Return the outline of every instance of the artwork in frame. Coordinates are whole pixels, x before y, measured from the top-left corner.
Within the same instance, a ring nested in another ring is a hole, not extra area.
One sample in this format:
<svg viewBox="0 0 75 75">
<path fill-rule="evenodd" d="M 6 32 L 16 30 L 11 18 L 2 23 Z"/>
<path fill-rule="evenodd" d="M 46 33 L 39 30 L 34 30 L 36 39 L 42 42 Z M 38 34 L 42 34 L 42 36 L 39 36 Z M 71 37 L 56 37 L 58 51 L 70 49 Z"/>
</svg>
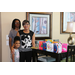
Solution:
<svg viewBox="0 0 75 75">
<path fill-rule="evenodd" d="M 67 26 L 67 22 L 75 22 L 75 12 L 61 12 L 60 15 L 60 26 L 61 24 L 60 28 L 61 26 L 60 31 L 62 33 L 68 33 L 70 32 L 66 32 Z M 74 33 L 75 33 L 75 32 L 71 32 Z"/>
<path fill-rule="evenodd" d="M 26 19 L 30 21 L 30 30 L 32 30 L 35 34 L 36 40 L 40 40 L 49 39 L 53 38 L 51 36 L 51 31 L 52 33 L 51 28 L 51 21 L 52 13 L 40 12 L 28 12 L 27 11 L 26 16 L 27 14 Z"/>
</svg>

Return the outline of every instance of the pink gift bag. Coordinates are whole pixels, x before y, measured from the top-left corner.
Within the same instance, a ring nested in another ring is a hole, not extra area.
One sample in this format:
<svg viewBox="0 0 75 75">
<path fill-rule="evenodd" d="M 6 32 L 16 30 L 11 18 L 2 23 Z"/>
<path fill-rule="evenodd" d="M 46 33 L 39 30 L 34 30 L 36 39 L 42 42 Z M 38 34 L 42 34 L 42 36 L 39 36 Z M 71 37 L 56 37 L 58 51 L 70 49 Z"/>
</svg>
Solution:
<svg viewBox="0 0 75 75">
<path fill-rule="evenodd" d="M 42 50 L 43 50 L 43 43 L 45 43 L 45 41 L 39 41 L 39 49 Z"/>
<path fill-rule="evenodd" d="M 67 48 L 68 44 L 66 43 L 62 43 L 62 52 L 67 52 Z"/>
</svg>

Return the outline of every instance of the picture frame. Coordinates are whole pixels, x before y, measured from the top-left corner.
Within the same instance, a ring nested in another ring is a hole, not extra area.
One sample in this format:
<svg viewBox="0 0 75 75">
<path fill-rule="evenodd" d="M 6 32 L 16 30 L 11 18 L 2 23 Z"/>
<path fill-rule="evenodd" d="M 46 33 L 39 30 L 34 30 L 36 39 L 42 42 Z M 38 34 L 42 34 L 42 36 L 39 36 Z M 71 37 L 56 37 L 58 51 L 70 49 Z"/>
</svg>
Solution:
<svg viewBox="0 0 75 75">
<path fill-rule="evenodd" d="M 38 40 L 52 39 L 52 12 L 48 13 L 50 12 L 26 12 L 26 19 L 29 20 L 30 24 L 30 30 L 32 30 L 35 34 L 35 39 Z"/>
<path fill-rule="evenodd" d="M 75 22 L 75 18 L 74 18 L 75 17 L 75 12 L 60 12 L 60 32 L 61 34 L 69 34 L 70 32 L 66 32 L 66 29 L 67 29 L 67 22 Z M 75 32 L 72 32 L 72 34 L 75 34 Z M 72 13 L 74 14 L 72 15 Z M 74 16 L 73 16 L 74 15 Z"/>
</svg>

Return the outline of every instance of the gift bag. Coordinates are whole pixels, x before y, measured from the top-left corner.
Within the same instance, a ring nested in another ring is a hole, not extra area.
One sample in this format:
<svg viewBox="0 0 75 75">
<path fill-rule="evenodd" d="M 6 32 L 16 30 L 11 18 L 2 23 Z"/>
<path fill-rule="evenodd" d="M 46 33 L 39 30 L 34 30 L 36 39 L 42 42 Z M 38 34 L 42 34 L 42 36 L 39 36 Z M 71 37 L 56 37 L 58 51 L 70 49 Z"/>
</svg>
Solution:
<svg viewBox="0 0 75 75">
<path fill-rule="evenodd" d="M 45 39 L 46 43 L 52 43 L 54 41 L 51 39 Z"/>
<path fill-rule="evenodd" d="M 67 52 L 67 48 L 68 44 L 66 43 L 62 43 L 62 52 Z"/>
<path fill-rule="evenodd" d="M 54 53 L 61 53 L 62 51 L 62 44 L 60 43 L 54 43 Z"/>
<path fill-rule="evenodd" d="M 47 51 L 54 52 L 54 47 L 53 43 L 47 43 Z"/>
<path fill-rule="evenodd" d="M 56 43 L 57 47 L 57 53 L 61 53 L 62 51 L 62 44 L 60 43 Z"/>
<path fill-rule="evenodd" d="M 35 40 L 35 47 L 39 48 L 39 41 L 37 40 Z"/>
<path fill-rule="evenodd" d="M 47 47 L 47 43 L 43 43 L 43 50 L 45 50 L 46 52 Z"/>
<path fill-rule="evenodd" d="M 43 50 L 43 45 L 44 41 L 39 41 L 39 49 L 42 50 Z"/>
<path fill-rule="evenodd" d="M 51 43 L 58 43 L 58 41 L 54 41 Z"/>
<path fill-rule="evenodd" d="M 59 39 L 53 39 L 53 41 L 59 42 Z"/>
<path fill-rule="evenodd" d="M 57 53 L 57 46 L 55 42 L 54 45 L 54 53 Z"/>
</svg>

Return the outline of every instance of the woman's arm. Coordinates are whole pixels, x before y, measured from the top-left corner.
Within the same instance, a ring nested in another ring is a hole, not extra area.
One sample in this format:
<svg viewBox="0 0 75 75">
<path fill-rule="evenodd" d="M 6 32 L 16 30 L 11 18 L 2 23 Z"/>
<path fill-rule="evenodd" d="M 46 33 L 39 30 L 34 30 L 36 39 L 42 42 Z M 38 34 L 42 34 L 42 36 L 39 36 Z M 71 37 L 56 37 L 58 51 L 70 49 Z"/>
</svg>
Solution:
<svg viewBox="0 0 75 75">
<path fill-rule="evenodd" d="M 12 38 L 9 37 L 9 45 L 11 51 L 12 43 Z"/>
<path fill-rule="evenodd" d="M 14 53 L 14 50 L 12 50 L 12 61 L 15 62 L 14 55 L 15 57 Z M 14 47 L 10 48 L 13 49 L 13 48 Z"/>
<path fill-rule="evenodd" d="M 35 47 L 35 34 L 33 34 L 32 39 L 32 46 Z"/>
</svg>

